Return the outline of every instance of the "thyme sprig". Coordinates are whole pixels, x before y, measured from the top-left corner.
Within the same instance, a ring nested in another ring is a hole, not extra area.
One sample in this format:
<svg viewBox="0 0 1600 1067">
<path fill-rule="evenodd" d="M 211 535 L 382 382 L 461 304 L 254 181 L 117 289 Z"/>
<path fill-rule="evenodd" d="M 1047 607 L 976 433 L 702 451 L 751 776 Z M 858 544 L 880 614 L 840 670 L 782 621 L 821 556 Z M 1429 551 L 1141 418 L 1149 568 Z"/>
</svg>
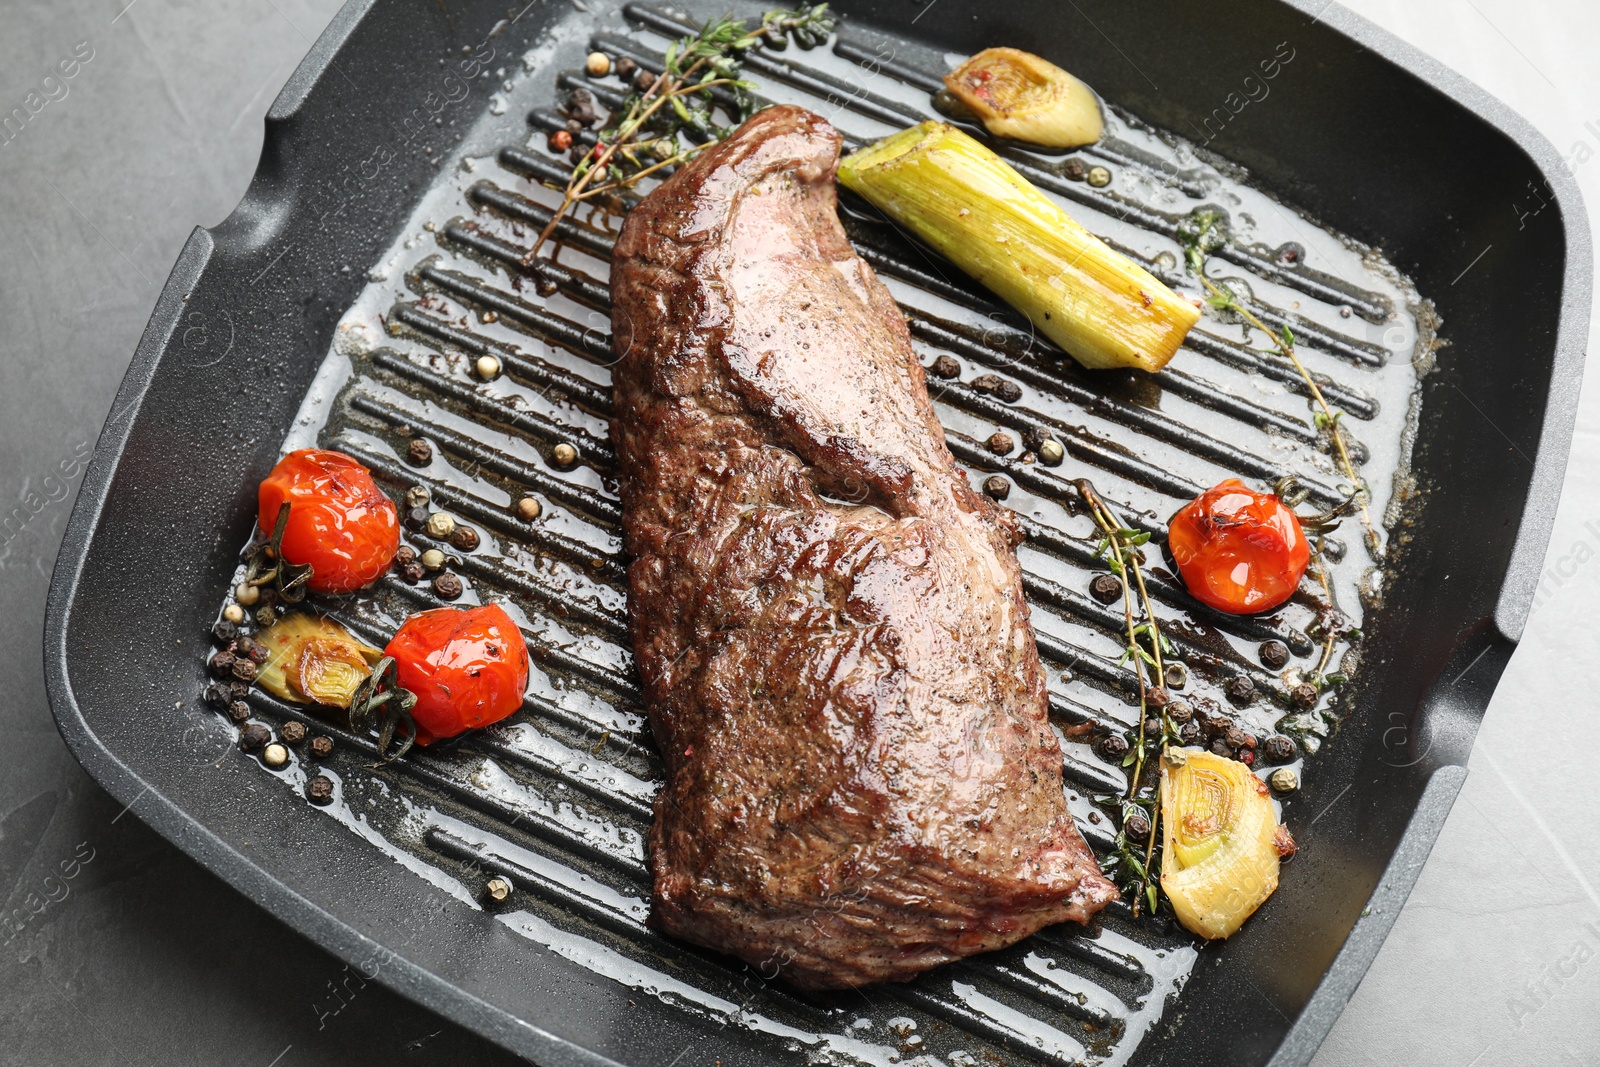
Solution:
<svg viewBox="0 0 1600 1067">
<path fill-rule="evenodd" d="M 520 263 L 529 268 L 560 222 L 579 203 L 630 188 L 645 177 L 681 163 L 730 134 L 732 128 L 716 125 L 712 117 L 719 102 L 740 123 L 755 111 L 751 83 L 741 78 L 741 57 L 748 50 L 792 36 L 805 46 L 830 35 L 836 23 L 827 3 L 767 12 L 754 30 L 730 15 L 708 21 L 697 33 L 675 41 L 665 52 L 663 70 L 645 88 L 632 90 L 598 133 L 595 145 L 576 164 L 563 191 L 563 200 Z"/>
<path fill-rule="evenodd" d="M 1314 414 L 1315 426 L 1329 433 L 1336 456 L 1351 486 L 1350 500 L 1359 510 L 1365 544 L 1374 561 L 1381 555 L 1381 542 L 1368 510 L 1369 492 L 1352 459 L 1342 421 L 1344 413 L 1330 405 L 1314 378 L 1296 353 L 1294 336 L 1287 323 L 1275 332 L 1243 303 L 1231 288 L 1209 278 L 1205 265 L 1210 253 L 1226 241 L 1220 212 L 1198 210 L 1179 226 L 1179 239 L 1185 249 L 1187 265 L 1208 293 L 1207 304 L 1220 311 L 1231 311 L 1267 336 L 1274 350 L 1292 364 L 1305 384 L 1318 409 Z"/>
<path fill-rule="evenodd" d="M 417 696 L 399 685 L 397 664 L 393 657 L 384 656 L 375 665 L 353 694 L 347 709 L 350 728 L 356 733 L 365 734 L 375 727 L 379 728 L 378 753 L 381 763 L 388 763 L 403 756 L 413 745 L 418 735 L 418 728 L 412 713 L 417 701 Z M 398 736 L 399 746 L 390 752 L 390 745 Z"/>
<path fill-rule="evenodd" d="M 267 540 L 252 547 L 245 554 L 246 567 L 245 584 L 254 587 L 267 586 L 275 590 L 284 603 L 299 603 L 305 596 L 313 571 L 311 564 L 292 564 L 282 557 L 281 545 L 290 515 L 291 505 L 286 500 L 280 507 L 272 533 Z"/>
<path fill-rule="evenodd" d="M 1124 830 L 1119 831 L 1113 869 L 1131 877 L 1135 887 L 1135 915 L 1143 904 L 1153 913 L 1158 903 L 1157 881 L 1152 874 L 1159 807 L 1154 801 L 1140 796 L 1148 750 L 1143 727 L 1157 689 L 1164 698 L 1165 657 L 1175 655 L 1175 648 L 1161 632 L 1143 575 L 1141 547 L 1150 541 L 1150 533 L 1131 528 L 1118 521 L 1087 479 L 1077 479 L 1074 484 L 1101 533 L 1097 554 L 1121 581 L 1127 644 L 1119 662 L 1133 664 L 1139 687 L 1139 717 L 1124 765 L 1133 767 L 1121 822 L 1124 828 L 1131 813 L 1143 813 L 1150 827 L 1142 858 Z M 1177 739 L 1177 730 L 1164 710 L 1166 699 L 1157 704 L 1163 726 L 1159 749 L 1164 755 L 1169 743 Z M 1133 599 L 1138 598 L 1138 612 Z"/>
</svg>

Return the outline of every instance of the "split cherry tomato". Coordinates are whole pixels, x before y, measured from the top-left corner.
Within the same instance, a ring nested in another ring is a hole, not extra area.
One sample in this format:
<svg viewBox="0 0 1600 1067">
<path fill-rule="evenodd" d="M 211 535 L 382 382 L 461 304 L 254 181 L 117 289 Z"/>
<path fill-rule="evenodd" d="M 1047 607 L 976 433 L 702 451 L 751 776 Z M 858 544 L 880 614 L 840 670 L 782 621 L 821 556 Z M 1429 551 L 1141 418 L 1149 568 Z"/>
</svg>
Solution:
<svg viewBox="0 0 1600 1067">
<path fill-rule="evenodd" d="M 519 709 L 529 677 L 528 653 L 520 630 L 500 606 L 488 605 L 466 609 L 446 607 L 410 615 L 386 647 L 385 654 L 396 661 L 398 684 L 418 698 L 412 712 L 417 728 L 417 743 L 424 744 L 502 720 Z"/>
<path fill-rule="evenodd" d="M 1236 479 L 1229 479 L 1207 491 L 1178 511 L 1169 523 L 1168 546 L 1190 593 L 1208 606 L 1233 614 L 1249 614 L 1272 610 L 1287 601 L 1298 586 L 1309 562 L 1310 548 L 1296 515 L 1274 495 L 1252 490 Z"/>
<path fill-rule="evenodd" d="M 258 522 L 263 532 L 271 535 L 283 503 L 290 503 L 290 516 L 279 548 L 284 558 L 292 564 L 308 564 L 314 569 L 307 587 L 315 592 L 333 594 L 350 592 L 372 583 L 389 568 L 399 547 L 399 520 L 395 503 L 377 487 L 368 470 L 347 455 L 330 450 L 306 449 L 287 454 L 260 485 Z"/>
</svg>

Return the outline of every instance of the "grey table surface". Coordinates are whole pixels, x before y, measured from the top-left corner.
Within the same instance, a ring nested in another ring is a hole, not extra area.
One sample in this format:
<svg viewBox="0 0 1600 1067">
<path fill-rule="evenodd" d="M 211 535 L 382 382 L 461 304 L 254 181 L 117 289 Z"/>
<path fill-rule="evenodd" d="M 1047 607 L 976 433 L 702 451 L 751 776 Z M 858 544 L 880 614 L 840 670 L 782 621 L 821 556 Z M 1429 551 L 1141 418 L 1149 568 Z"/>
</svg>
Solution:
<svg viewBox="0 0 1600 1067">
<path fill-rule="evenodd" d="M 0 542 L 0 914 L 10 913 L 65 862 L 76 864 L 65 895 L 15 934 L 0 933 L 0 1062 L 33 1065 L 237 1064 L 246 1067 L 308 1067 L 323 1064 L 499 1064 L 515 1059 L 374 984 L 359 991 L 337 1015 L 318 1014 L 343 965 L 253 905 L 127 814 L 79 769 L 58 736 L 46 704 L 39 649 L 47 583 L 77 481 L 61 475 L 90 449 L 165 276 L 193 225 L 215 225 L 236 205 L 257 163 L 265 109 L 339 5 L 335 0 L 66 0 L 0 5 L 0 113 L 21 106 L 63 59 L 79 63 L 19 135 L 0 147 L 0 513 L 31 492 L 48 503 L 24 528 Z M 1478 735 L 1466 786 L 1385 947 L 1316 1059 L 1317 1067 L 1400 1063 L 1454 1067 L 1600 1063 L 1600 847 L 1600 802 L 1585 740 L 1596 701 L 1577 681 L 1600 657 L 1590 611 L 1600 599 L 1600 516 L 1600 384 L 1592 374 L 1580 400 L 1577 433 L 1538 605 Z M 1347 5 L 1473 79 L 1528 117 L 1570 160 L 1591 205 L 1600 204 L 1599 9 L 1591 0 L 1350 0 Z"/>
</svg>

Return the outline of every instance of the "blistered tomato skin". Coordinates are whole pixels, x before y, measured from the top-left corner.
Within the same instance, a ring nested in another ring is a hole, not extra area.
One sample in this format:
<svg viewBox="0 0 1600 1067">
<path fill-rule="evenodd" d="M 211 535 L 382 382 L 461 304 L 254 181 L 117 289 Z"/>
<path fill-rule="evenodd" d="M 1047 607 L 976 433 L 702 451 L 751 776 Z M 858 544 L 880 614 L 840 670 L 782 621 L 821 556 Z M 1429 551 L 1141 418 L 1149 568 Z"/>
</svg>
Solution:
<svg viewBox="0 0 1600 1067">
<path fill-rule="evenodd" d="M 396 504 L 378 488 L 367 469 L 348 456 L 331 450 L 305 449 L 287 454 L 260 485 L 258 523 L 264 534 L 271 534 L 283 502 L 290 503 L 290 516 L 280 548 L 289 563 L 311 565 L 313 572 L 308 587 L 314 592 L 328 594 L 348 593 L 370 584 L 388 570 L 398 549 L 400 529 Z"/>
<path fill-rule="evenodd" d="M 1287 601 L 1297 588 L 1310 560 L 1310 547 L 1297 518 L 1275 495 L 1254 491 L 1236 479 L 1229 479 L 1210 489 L 1180 510 L 1169 523 L 1168 548 L 1190 593 L 1206 605 L 1230 614 L 1252 614 L 1272 610 Z"/>
<path fill-rule="evenodd" d="M 515 712 L 521 704 L 529 676 L 528 654 L 520 630 L 500 606 L 489 605 L 464 609 L 446 607 L 410 615 L 386 647 L 385 654 L 396 660 L 399 685 L 415 694 L 418 699 L 412 713 L 418 728 L 417 743 L 424 744 L 497 722 Z"/>
</svg>

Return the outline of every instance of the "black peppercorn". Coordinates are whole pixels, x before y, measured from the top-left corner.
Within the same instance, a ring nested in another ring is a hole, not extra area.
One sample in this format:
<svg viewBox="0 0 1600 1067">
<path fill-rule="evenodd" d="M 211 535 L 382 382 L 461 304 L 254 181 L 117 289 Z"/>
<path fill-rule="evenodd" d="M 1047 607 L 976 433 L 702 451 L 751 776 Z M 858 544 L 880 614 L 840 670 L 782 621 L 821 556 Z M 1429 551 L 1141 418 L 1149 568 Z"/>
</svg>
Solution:
<svg viewBox="0 0 1600 1067">
<path fill-rule="evenodd" d="M 238 637 L 238 627 L 232 622 L 226 619 L 219 619 L 212 628 L 212 635 L 218 644 L 226 646 Z"/>
<path fill-rule="evenodd" d="M 236 657 L 242 658 L 251 657 L 253 650 L 258 646 L 254 639 L 246 635 L 247 636 L 241 636 L 235 641 L 231 651 L 233 651 Z"/>
<path fill-rule="evenodd" d="M 211 682 L 206 685 L 203 691 L 203 700 L 208 704 L 216 708 L 223 709 L 227 708 L 232 699 L 232 695 L 228 686 L 219 682 Z"/>
<path fill-rule="evenodd" d="M 241 748 L 247 751 L 254 751 L 269 743 L 271 739 L 271 733 L 266 725 L 259 723 L 248 723 L 240 732 L 239 743 Z"/>
<path fill-rule="evenodd" d="M 463 594 L 464 588 L 460 578 L 451 572 L 443 572 L 434 579 L 433 590 L 441 598 L 447 600 L 453 600 L 458 598 Z"/>
<path fill-rule="evenodd" d="M 1248 736 L 1245 731 L 1236 726 L 1228 731 L 1223 738 L 1227 746 L 1231 749 L 1236 749 L 1245 747 Z"/>
<path fill-rule="evenodd" d="M 961 366 L 958 360 L 946 353 L 936 358 L 931 366 L 931 370 L 934 375 L 942 379 L 955 379 L 961 374 Z"/>
<path fill-rule="evenodd" d="M 415 584 L 423 580 L 426 575 L 426 569 L 421 562 L 414 559 L 404 566 L 401 573 L 403 579 L 410 584 Z"/>
<path fill-rule="evenodd" d="M 1247 705 L 1255 699 L 1256 689 L 1253 680 L 1247 675 L 1237 675 L 1227 682 L 1225 690 L 1229 700 L 1238 705 Z"/>
<path fill-rule="evenodd" d="M 220 676 L 227 676 L 231 674 L 236 660 L 235 655 L 231 652 L 225 650 L 216 652 L 210 659 L 210 666 L 213 671 Z"/>
<path fill-rule="evenodd" d="M 1289 650 L 1284 642 L 1275 639 L 1266 641 L 1260 646 L 1259 655 L 1261 663 L 1270 670 L 1280 670 L 1287 664 L 1289 657 Z"/>
<path fill-rule="evenodd" d="M 1145 815 L 1136 812 L 1128 814 L 1123 825 L 1124 832 L 1129 839 L 1140 841 L 1146 841 L 1151 831 L 1150 821 Z"/>
<path fill-rule="evenodd" d="M 637 69 L 637 64 L 633 59 L 624 56 L 618 58 L 613 67 L 613 71 L 619 79 L 625 82 L 634 76 Z"/>
<path fill-rule="evenodd" d="M 402 545 L 397 550 L 394 559 L 394 563 L 396 567 L 402 570 L 409 564 L 413 562 L 417 559 L 418 554 L 414 548 L 408 545 Z"/>
<path fill-rule="evenodd" d="M 655 84 L 656 76 L 649 71 L 641 68 L 636 74 L 634 84 L 636 89 L 640 92 L 647 92 Z"/>
<path fill-rule="evenodd" d="M 1210 750 L 1215 754 L 1221 756 L 1231 756 L 1231 751 L 1225 740 L 1218 738 L 1211 743 Z"/>
<path fill-rule="evenodd" d="M 1263 755 L 1269 762 L 1281 764 L 1292 761 L 1296 755 L 1296 747 L 1294 742 L 1290 737 L 1278 734 L 1268 736 L 1262 743 L 1261 750 Z"/>
<path fill-rule="evenodd" d="M 480 545 L 480 535 L 475 528 L 465 525 L 457 525 L 450 538 L 451 544 L 460 551 L 467 552 L 475 550 Z"/>
<path fill-rule="evenodd" d="M 1180 725 L 1188 723 L 1192 720 L 1194 713 L 1190 704 L 1180 699 L 1174 699 L 1166 706 L 1166 713 L 1173 722 Z"/>
<path fill-rule="evenodd" d="M 1129 746 L 1127 739 L 1120 733 L 1110 733 L 1100 739 L 1095 746 L 1095 750 L 1100 757 L 1110 763 L 1120 765 L 1121 761 L 1128 752 Z"/>
<path fill-rule="evenodd" d="M 307 730 L 304 724 L 296 720 L 291 720 L 283 724 L 279 731 L 280 738 L 284 743 L 293 745 L 301 742 L 307 737 Z"/>
<path fill-rule="evenodd" d="M 1150 740 L 1159 740 L 1163 732 L 1163 725 L 1162 720 L 1158 717 L 1153 716 L 1145 719 L 1143 725 L 1143 732 L 1145 737 Z"/>
<path fill-rule="evenodd" d="M 258 672 L 258 665 L 251 659 L 235 659 L 232 668 L 232 676 L 237 680 L 248 684 L 254 681 Z"/>
<path fill-rule="evenodd" d="M 1071 181 L 1082 181 L 1086 179 L 1088 172 L 1088 166 L 1079 157 L 1071 157 L 1064 161 L 1062 168 L 1063 175 Z"/>
<path fill-rule="evenodd" d="M 1183 724 L 1179 730 L 1179 737 L 1181 742 L 1186 745 L 1193 745 L 1201 737 L 1201 728 L 1197 722 L 1191 721 Z"/>
<path fill-rule="evenodd" d="M 228 705 L 228 713 L 231 720 L 237 723 L 241 723 L 249 719 L 251 714 L 251 706 L 243 700 L 237 700 Z"/>
<path fill-rule="evenodd" d="M 422 438 L 413 438 L 407 446 L 407 458 L 413 465 L 424 466 L 430 463 L 433 457 L 433 448 L 430 442 Z"/>
<path fill-rule="evenodd" d="M 598 120 L 598 116 L 594 108 L 592 95 L 585 89 L 575 88 L 568 95 L 561 111 L 568 118 L 585 128 L 594 125 Z"/>
<path fill-rule="evenodd" d="M 246 699 L 249 695 L 250 691 L 250 685 L 241 681 L 233 680 L 227 684 L 228 698 L 229 702 Z"/>
<path fill-rule="evenodd" d="M 1011 435 L 1003 431 L 997 431 L 987 440 L 986 445 L 989 450 L 996 455 L 1003 456 L 1009 454 L 1015 447 L 1015 440 Z"/>
<path fill-rule="evenodd" d="M 331 802 L 333 791 L 333 781 L 325 775 L 316 775 L 309 779 L 306 786 L 306 797 L 313 803 L 321 805 Z"/>
<path fill-rule="evenodd" d="M 1234 720 L 1230 717 L 1219 713 L 1206 716 L 1202 723 L 1207 736 L 1217 736 L 1224 735 L 1230 730 L 1234 728 Z"/>
<path fill-rule="evenodd" d="M 1010 480 L 1003 475 L 995 474 L 985 479 L 983 486 L 985 493 L 995 500 L 1003 500 L 1008 497 L 1011 489 Z"/>
<path fill-rule="evenodd" d="M 335 746 L 332 738 L 325 735 L 320 735 L 311 739 L 309 747 L 311 752 L 318 759 L 326 759 L 333 751 Z"/>
<path fill-rule="evenodd" d="M 1168 706 L 1172 700 L 1170 695 L 1163 687 L 1155 687 L 1148 690 L 1146 694 L 1146 702 L 1149 707 L 1159 709 Z"/>
<path fill-rule="evenodd" d="M 430 512 L 427 507 L 415 507 L 408 510 L 405 515 L 404 523 L 407 528 L 416 531 L 420 531 L 426 527 Z"/>
<path fill-rule="evenodd" d="M 970 383 L 971 388 L 980 393 L 993 394 L 998 388 L 1003 380 L 996 374 L 983 374 L 973 379 Z"/>
<path fill-rule="evenodd" d="M 252 643 L 248 653 L 248 658 L 253 662 L 259 666 L 266 663 L 271 656 L 270 650 L 266 645 L 259 643 Z"/>
<path fill-rule="evenodd" d="M 994 390 L 996 398 L 1008 403 L 1014 403 L 1022 397 L 1022 389 L 1018 384 L 1009 380 L 1002 380 Z"/>
<path fill-rule="evenodd" d="M 1096 574 L 1091 580 L 1089 588 L 1092 597 L 1103 604 L 1110 604 L 1123 595 L 1123 586 L 1121 580 L 1109 573 Z"/>
<path fill-rule="evenodd" d="M 1316 705 L 1319 694 L 1315 685 L 1304 682 L 1295 686 L 1290 692 L 1291 701 L 1294 706 L 1301 709 L 1310 709 Z"/>
</svg>

